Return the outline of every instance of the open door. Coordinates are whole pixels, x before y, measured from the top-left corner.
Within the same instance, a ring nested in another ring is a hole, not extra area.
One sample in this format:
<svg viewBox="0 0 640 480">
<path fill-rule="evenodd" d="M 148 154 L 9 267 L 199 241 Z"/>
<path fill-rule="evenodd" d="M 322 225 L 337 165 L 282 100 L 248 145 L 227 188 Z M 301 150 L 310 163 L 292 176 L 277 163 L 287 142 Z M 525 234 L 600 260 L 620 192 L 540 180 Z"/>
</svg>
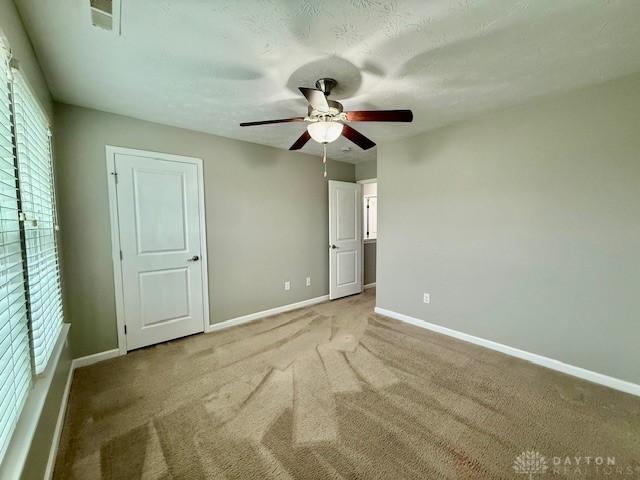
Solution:
<svg viewBox="0 0 640 480">
<path fill-rule="evenodd" d="M 362 292 L 362 231 L 361 184 L 337 181 L 329 181 L 329 257 L 330 279 L 329 298 L 335 299 Z"/>
</svg>

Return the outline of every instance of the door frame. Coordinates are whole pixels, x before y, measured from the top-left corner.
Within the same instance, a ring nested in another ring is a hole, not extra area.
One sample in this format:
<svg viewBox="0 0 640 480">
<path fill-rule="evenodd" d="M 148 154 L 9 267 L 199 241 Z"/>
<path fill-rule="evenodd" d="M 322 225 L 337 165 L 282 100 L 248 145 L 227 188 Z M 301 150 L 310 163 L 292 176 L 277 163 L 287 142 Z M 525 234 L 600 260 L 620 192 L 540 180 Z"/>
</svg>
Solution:
<svg viewBox="0 0 640 480">
<path fill-rule="evenodd" d="M 365 244 L 372 243 L 376 243 L 376 258 L 377 256 L 377 241 L 378 237 L 376 233 L 376 239 L 364 240 L 364 218 L 362 219 L 363 227 L 362 242 L 363 248 L 363 258 L 362 279 L 363 289 L 364 291 L 366 286 L 364 282 L 364 252 Z M 377 183 L 378 181 L 377 177 L 374 178 L 359 180 L 356 182 L 362 185 L 367 184 L 373 183 Z M 364 210 L 364 206 L 361 204 L 361 210 Z M 376 282 L 369 285 L 375 286 Z M 377 271 L 376 273 L 376 281 L 377 279 Z"/>
<path fill-rule="evenodd" d="M 207 249 L 203 170 L 203 162 L 201 158 L 114 146 L 105 145 L 110 220 L 112 255 L 115 294 L 118 349 L 120 355 L 125 355 L 127 351 L 124 310 L 124 294 L 122 280 L 122 270 L 120 254 L 121 248 L 116 184 L 117 180 L 115 165 L 115 154 L 133 155 L 147 158 L 164 160 L 179 163 L 186 163 L 196 165 L 198 181 L 198 199 L 200 215 L 200 232 L 201 260 L 200 264 L 201 268 L 203 295 L 203 332 L 207 332 L 210 322 Z"/>
</svg>

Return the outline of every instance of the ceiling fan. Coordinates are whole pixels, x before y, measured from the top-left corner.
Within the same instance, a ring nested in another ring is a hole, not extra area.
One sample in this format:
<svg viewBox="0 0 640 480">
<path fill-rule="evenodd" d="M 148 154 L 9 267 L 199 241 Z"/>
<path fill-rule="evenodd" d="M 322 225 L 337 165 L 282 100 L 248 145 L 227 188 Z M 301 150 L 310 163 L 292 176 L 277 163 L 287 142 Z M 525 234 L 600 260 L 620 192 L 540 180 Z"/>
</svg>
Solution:
<svg viewBox="0 0 640 480">
<path fill-rule="evenodd" d="M 298 87 L 309 103 L 307 116 L 251 122 L 240 123 L 241 127 L 294 122 L 308 122 L 307 128 L 288 150 L 299 150 L 311 139 L 323 145 L 325 170 L 324 174 L 326 178 L 326 145 L 336 140 L 342 135 L 366 151 L 375 146 L 374 142 L 350 126 L 345 122 L 411 122 L 413 118 L 412 110 L 388 110 L 344 111 L 341 103 L 327 98 L 330 94 L 332 89 L 337 85 L 337 81 L 331 78 L 321 78 L 316 83 L 316 88 Z"/>
</svg>

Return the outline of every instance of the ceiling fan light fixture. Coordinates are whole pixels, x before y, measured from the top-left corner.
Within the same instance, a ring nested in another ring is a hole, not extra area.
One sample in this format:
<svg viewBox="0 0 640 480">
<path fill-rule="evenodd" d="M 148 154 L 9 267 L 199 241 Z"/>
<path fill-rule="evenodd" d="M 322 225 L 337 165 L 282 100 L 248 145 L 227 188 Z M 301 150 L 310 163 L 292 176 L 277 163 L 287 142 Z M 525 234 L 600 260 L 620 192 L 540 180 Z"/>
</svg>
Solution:
<svg viewBox="0 0 640 480">
<path fill-rule="evenodd" d="M 342 133 L 343 127 L 342 123 L 331 121 L 320 121 L 311 123 L 307 126 L 307 130 L 312 139 L 319 143 L 324 144 L 333 142 L 339 138 Z"/>
</svg>

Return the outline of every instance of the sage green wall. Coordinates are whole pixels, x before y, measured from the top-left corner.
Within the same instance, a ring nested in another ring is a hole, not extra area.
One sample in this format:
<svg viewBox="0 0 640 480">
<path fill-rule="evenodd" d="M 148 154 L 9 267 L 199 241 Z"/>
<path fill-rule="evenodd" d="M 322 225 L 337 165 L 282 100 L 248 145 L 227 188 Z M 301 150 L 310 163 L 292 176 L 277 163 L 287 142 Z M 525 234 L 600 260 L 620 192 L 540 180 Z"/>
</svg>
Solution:
<svg viewBox="0 0 640 480">
<path fill-rule="evenodd" d="M 640 301 L 640 74 L 493 114 L 378 147 L 379 222 L 377 303 L 380 307 L 625 380 L 640 384 Z M 423 304 L 423 292 L 431 292 L 431 305 Z"/>
<path fill-rule="evenodd" d="M 377 159 L 373 159 L 368 161 L 357 163 L 355 166 L 355 180 L 364 180 L 376 178 L 377 174 Z"/>
<path fill-rule="evenodd" d="M 364 252 L 363 256 L 364 260 L 363 270 L 364 280 L 364 285 L 368 285 L 376 282 L 376 242 L 369 243 L 364 243 Z"/>
<path fill-rule="evenodd" d="M 19 67 L 37 96 L 39 101 L 49 117 L 52 118 L 53 109 L 51 96 L 45 79 L 38 63 L 31 43 L 18 12 L 12 0 L 0 0 L 0 31 L 7 39 L 10 45 L 13 55 L 18 62 Z"/>
<path fill-rule="evenodd" d="M 208 250 L 211 324 L 244 315 L 328 294 L 328 225 L 327 184 L 322 175 L 321 160 L 316 157 L 157 124 L 93 110 L 55 103 L 55 140 L 65 269 L 66 301 L 75 357 L 112 349 L 117 345 L 115 306 L 108 203 L 105 144 L 198 157 L 204 159 L 204 180 Z M 354 165 L 329 161 L 329 178 L 354 182 Z M 283 291 L 284 280 L 291 280 L 291 291 Z M 312 277 L 312 287 L 304 287 L 307 275 Z"/>
</svg>

